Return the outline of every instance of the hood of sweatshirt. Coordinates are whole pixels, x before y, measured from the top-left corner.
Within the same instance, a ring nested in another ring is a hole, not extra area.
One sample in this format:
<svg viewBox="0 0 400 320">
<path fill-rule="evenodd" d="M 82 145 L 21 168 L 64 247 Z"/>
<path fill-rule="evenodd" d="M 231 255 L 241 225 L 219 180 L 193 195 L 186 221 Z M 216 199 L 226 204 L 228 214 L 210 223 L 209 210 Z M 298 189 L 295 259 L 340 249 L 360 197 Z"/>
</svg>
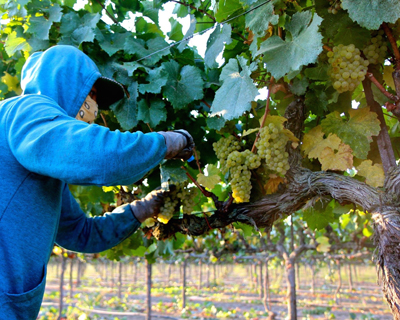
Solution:
<svg viewBox="0 0 400 320">
<path fill-rule="evenodd" d="M 93 61 L 85 54 L 78 49 L 72 46 L 62 45 L 57 45 L 43 52 L 37 52 L 31 55 L 23 67 L 21 75 L 21 86 L 24 95 L 33 94 L 37 94 L 46 96 L 54 100 L 70 117 L 75 117 L 97 79 L 101 77 L 99 70 Z"/>
</svg>

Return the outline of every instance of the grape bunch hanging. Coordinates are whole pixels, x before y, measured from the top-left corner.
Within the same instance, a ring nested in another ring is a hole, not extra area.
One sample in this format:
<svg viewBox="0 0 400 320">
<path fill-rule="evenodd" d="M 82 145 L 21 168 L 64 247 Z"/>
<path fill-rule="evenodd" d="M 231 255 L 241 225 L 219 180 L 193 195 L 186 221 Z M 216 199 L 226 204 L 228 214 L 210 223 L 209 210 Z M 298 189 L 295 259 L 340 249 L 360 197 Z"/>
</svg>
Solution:
<svg viewBox="0 0 400 320">
<path fill-rule="evenodd" d="M 341 44 L 332 48 L 334 50 L 327 53 L 329 65 L 331 66 L 329 72 L 334 89 L 340 93 L 348 91 L 353 91 L 365 78 L 369 61 L 362 58 L 361 55 L 361 51 L 352 44 L 345 46 Z"/>
<path fill-rule="evenodd" d="M 196 204 L 194 199 L 199 195 L 197 187 L 188 187 L 188 182 L 174 184 L 176 185 L 176 189 L 169 192 L 164 198 L 164 203 L 156 219 L 152 218 L 146 219 L 143 223 L 143 227 L 150 227 L 154 226 L 157 220 L 162 223 L 167 224 L 169 220 L 173 217 L 176 212 L 181 212 L 185 214 L 191 214 Z"/>
<path fill-rule="evenodd" d="M 243 151 L 244 145 L 236 138 L 232 135 L 227 137 L 223 137 L 217 142 L 212 145 L 219 160 L 221 172 L 225 174 L 229 171 L 228 179 L 232 189 L 233 197 L 236 203 L 248 202 L 250 198 L 252 186 L 251 182 L 252 170 L 260 168 L 263 163 L 262 170 L 284 176 L 289 169 L 288 154 L 286 150 L 287 143 L 290 139 L 290 131 L 284 128 L 282 123 L 278 122 L 276 123 L 266 121 L 267 125 L 260 129 L 260 138 L 256 143 L 257 153 L 253 153 L 247 149 Z M 268 116 L 269 121 L 272 117 Z"/>
</svg>

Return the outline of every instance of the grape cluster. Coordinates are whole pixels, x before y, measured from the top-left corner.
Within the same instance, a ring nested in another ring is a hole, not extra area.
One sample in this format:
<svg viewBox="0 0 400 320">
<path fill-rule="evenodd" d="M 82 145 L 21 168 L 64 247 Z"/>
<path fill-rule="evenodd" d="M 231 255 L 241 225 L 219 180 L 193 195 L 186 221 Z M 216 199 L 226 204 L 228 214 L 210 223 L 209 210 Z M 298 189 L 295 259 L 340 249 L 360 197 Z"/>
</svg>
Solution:
<svg viewBox="0 0 400 320">
<path fill-rule="evenodd" d="M 231 135 L 227 137 L 227 138 L 223 137 L 219 140 L 217 142 L 213 143 L 213 148 L 220 162 L 220 167 L 221 171 L 225 174 L 228 170 L 227 166 L 226 165 L 226 161 L 229 155 L 230 154 L 234 151 L 240 150 L 241 148 L 239 141 L 237 141 L 235 137 Z"/>
<path fill-rule="evenodd" d="M 366 57 L 371 64 L 380 64 L 384 62 L 386 56 L 387 50 L 388 49 L 384 41 L 383 35 L 385 31 L 381 30 L 380 29 L 377 36 L 373 37 L 370 42 L 363 50 L 363 52 Z"/>
<path fill-rule="evenodd" d="M 289 154 L 285 151 L 287 142 L 290 140 L 283 132 L 283 127 L 284 126 L 280 127 L 270 122 L 268 125 L 260 129 L 260 137 L 256 144 L 258 151 L 259 156 L 265 160 L 267 168 L 279 174 L 285 175 L 289 167 L 288 158 Z"/>
<path fill-rule="evenodd" d="M 181 200 L 182 206 L 182 212 L 185 214 L 191 214 L 196 204 L 195 199 L 198 194 L 198 189 L 195 187 L 190 188 L 186 187 L 185 188 L 181 188 L 177 195 L 177 197 Z"/>
<path fill-rule="evenodd" d="M 185 214 L 191 214 L 195 205 L 194 199 L 198 194 L 197 187 L 189 188 L 187 182 L 183 183 L 179 183 L 175 184 L 176 188 L 174 191 L 169 192 L 167 196 L 164 197 L 164 205 L 160 208 L 160 212 L 156 219 L 162 223 L 167 224 L 179 207 L 182 206 L 182 212 Z"/>
<path fill-rule="evenodd" d="M 160 208 L 160 212 L 157 217 L 157 220 L 161 222 L 162 223 L 167 224 L 168 222 L 173 216 L 176 210 L 176 208 L 179 203 L 179 199 L 177 196 L 177 190 L 176 190 L 169 192 L 169 194 L 168 195 L 164 197 L 164 203 L 162 207 Z"/>
<path fill-rule="evenodd" d="M 332 14 L 337 14 L 339 10 L 340 10 L 342 9 L 342 5 L 341 1 L 337 0 L 329 0 L 329 3 L 330 7 L 328 8 L 328 12 Z"/>
<path fill-rule="evenodd" d="M 261 159 L 258 155 L 253 153 L 249 150 L 242 151 L 244 152 L 234 151 L 228 155 L 226 163 L 227 168 L 230 170 L 230 182 L 233 194 L 233 197 L 236 203 L 248 202 L 250 199 L 250 195 L 252 187 L 250 179 L 251 177 L 251 169 L 257 169 L 261 164 Z"/>
<path fill-rule="evenodd" d="M 367 71 L 367 66 L 369 65 L 369 61 L 363 59 L 360 55 L 360 50 L 356 48 L 354 44 L 352 44 L 345 46 L 341 44 L 333 48 L 333 51 L 328 52 L 327 55 L 329 58 L 328 60 L 331 66 L 329 72 L 333 85 L 334 89 L 340 93 L 348 91 L 353 91 L 365 78 Z"/>
</svg>

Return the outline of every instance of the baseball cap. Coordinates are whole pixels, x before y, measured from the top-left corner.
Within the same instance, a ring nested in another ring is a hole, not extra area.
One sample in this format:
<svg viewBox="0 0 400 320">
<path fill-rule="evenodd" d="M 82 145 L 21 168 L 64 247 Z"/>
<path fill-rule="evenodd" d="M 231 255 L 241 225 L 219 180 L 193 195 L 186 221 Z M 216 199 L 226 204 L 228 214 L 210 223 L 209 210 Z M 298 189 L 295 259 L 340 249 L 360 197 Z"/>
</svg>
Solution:
<svg viewBox="0 0 400 320">
<path fill-rule="evenodd" d="M 125 97 L 125 92 L 129 98 L 129 96 L 122 84 L 112 79 L 103 76 L 98 78 L 95 84 L 97 91 L 97 101 L 99 109 L 105 110 L 109 108 L 109 106 Z"/>
</svg>

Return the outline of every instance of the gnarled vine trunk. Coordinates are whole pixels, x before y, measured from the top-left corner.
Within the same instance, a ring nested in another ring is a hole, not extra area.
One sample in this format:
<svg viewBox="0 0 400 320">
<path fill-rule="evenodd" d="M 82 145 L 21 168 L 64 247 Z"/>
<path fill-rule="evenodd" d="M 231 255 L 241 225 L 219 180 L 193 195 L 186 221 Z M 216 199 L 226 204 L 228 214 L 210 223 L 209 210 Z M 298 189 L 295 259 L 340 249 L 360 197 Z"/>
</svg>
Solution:
<svg viewBox="0 0 400 320">
<path fill-rule="evenodd" d="M 387 170 L 385 184 L 382 190 L 370 186 L 353 178 L 332 172 L 319 171 L 315 172 L 301 167 L 301 156 L 299 150 L 288 147 L 291 168 L 286 175 L 287 183 L 277 193 L 268 195 L 256 202 L 230 206 L 229 210 L 219 210 L 213 215 L 207 219 L 195 216 L 184 215 L 182 219 L 171 219 L 168 224 L 157 224 L 153 229 L 153 235 L 159 239 L 168 239 L 178 232 L 194 236 L 204 234 L 212 228 L 221 228 L 237 221 L 245 223 L 261 228 L 271 228 L 274 222 L 307 206 L 312 206 L 315 200 L 325 196 L 334 199 L 341 204 L 354 204 L 371 213 L 375 229 L 374 240 L 377 247 L 377 263 L 379 280 L 385 297 L 389 304 L 395 319 L 400 320 L 400 206 L 400 167 L 395 166 Z M 285 116 L 288 120 L 287 126 L 301 141 L 302 127 L 304 120 L 304 108 L 302 100 L 297 99 L 288 106 Z"/>
</svg>

